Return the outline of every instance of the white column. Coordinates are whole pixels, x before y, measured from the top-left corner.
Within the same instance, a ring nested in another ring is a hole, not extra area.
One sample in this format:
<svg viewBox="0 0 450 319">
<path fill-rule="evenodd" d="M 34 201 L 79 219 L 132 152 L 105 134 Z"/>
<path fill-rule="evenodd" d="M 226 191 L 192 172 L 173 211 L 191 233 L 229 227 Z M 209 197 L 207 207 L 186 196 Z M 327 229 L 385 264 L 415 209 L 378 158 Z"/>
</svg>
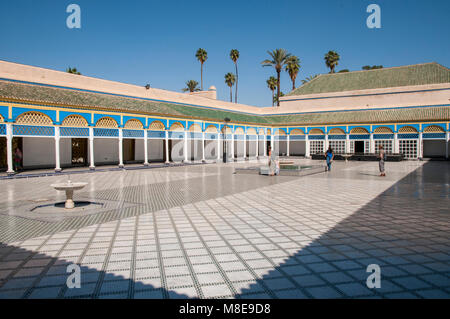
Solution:
<svg viewBox="0 0 450 319">
<path fill-rule="evenodd" d="M 263 150 L 263 156 L 266 157 L 267 155 L 267 135 L 264 135 L 264 139 L 263 143 L 264 141 Z"/>
<path fill-rule="evenodd" d="M 310 158 L 310 145 L 308 135 L 305 135 L 305 158 Z"/>
<path fill-rule="evenodd" d="M 123 158 L 123 133 L 122 128 L 119 128 L 119 141 L 118 139 L 119 147 L 119 167 L 122 168 L 124 167 Z"/>
<path fill-rule="evenodd" d="M 348 134 L 346 134 L 346 146 L 345 144 L 346 149 L 345 151 L 348 155 L 350 152 L 350 135 Z"/>
<path fill-rule="evenodd" d="M 375 148 L 374 135 L 373 133 L 370 133 L 370 153 L 374 154 L 376 152 Z"/>
<path fill-rule="evenodd" d="M 168 164 L 169 162 L 169 133 L 166 129 L 165 134 L 165 143 L 166 159 L 165 163 Z"/>
<path fill-rule="evenodd" d="M 231 134 L 231 147 L 232 161 L 234 161 L 234 150 L 235 152 L 234 147 L 234 134 Z"/>
<path fill-rule="evenodd" d="M 6 126 L 6 130 L 7 136 L 6 134 L 7 142 L 7 163 L 8 167 L 7 174 L 10 175 L 15 173 L 13 165 L 13 152 L 12 145 L 13 135 L 13 131 L 12 124 L 7 123 Z M 23 154 L 23 149 L 22 152 Z"/>
<path fill-rule="evenodd" d="M 327 151 L 328 147 L 328 134 L 325 134 L 325 139 L 323 145 L 323 152 L 325 153 Z"/>
<path fill-rule="evenodd" d="M 217 152 L 216 150 L 217 154 L 216 152 L 217 156 L 217 162 L 221 161 L 220 160 L 220 150 L 221 136 L 220 131 L 217 136 Z"/>
<path fill-rule="evenodd" d="M 187 162 L 188 160 L 188 152 L 187 148 L 188 144 L 187 140 L 188 136 L 188 131 L 185 131 L 184 134 L 184 145 L 183 152 L 184 158 L 184 162 Z"/>
<path fill-rule="evenodd" d="M 90 164 L 89 168 L 92 170 L 96 169 L 95 168 L 94 157 L 94 129 L 93 127 L 89 127 L 89 146 L 90 160 Z"/>
<path fill-rule="evenodd" d="M 148 141 L 147 130 L 144 130 L 144 165 L 147 166 L 149 165 L 148 160 Z"/>
<path fill-rule="evenodd" d="M 274 150 L 274 135 L 271 134 L 270 139 L 271 137 L 270 144 L 272 151 Z"/>
<path fill-rule="evenodd" d="M 206 133 L 202 132 L 202 161 L 204 162 L 206 161 L 205 156 L 205 134 Z"/>
<path fill-rule="evenodd" d="M 259 156 L 259 135 L 256 135 L 256 158 L 260 157 Z"/>
<path fill-rule="evenodd" d="M 423 158 L 423 133 L 421 132 L 419 132 L 418 149 L 418 153 L 417 155 L 419 159 Z"/>
<path fill-rule="evenodd" d="M 55 172 L 59 172 L 61 171 L 60 162 L 60 128 L 61 127 L 57 126 L 55 128 L 55 161 L 56 163 Z"/>
<path fill-rule="evenodd" d="M 287 155 L 289 158 L 290 154 L 290 137 L 291 136 L 287 135 Z"/>
<path fill-rule="evenodd" d="M 399 153 L 399 146 L 398 133 L 394 133 L 394 138 L 393 153 Z"/>
<path fill-rule="evenodd" d="M 446 135 L 446 159 L 449 159 L 449 146 L 450 136 L 450 132 L 447 132 Z"/>
<path fill-rule="evenodd" d="M 248 135 L 244 134 L 244 153 L 243 157 L 245 161 L 246 155 L 246 147 L 247 149 L 246 144 L 247 140 L 247 136 Z"/>
</svg>

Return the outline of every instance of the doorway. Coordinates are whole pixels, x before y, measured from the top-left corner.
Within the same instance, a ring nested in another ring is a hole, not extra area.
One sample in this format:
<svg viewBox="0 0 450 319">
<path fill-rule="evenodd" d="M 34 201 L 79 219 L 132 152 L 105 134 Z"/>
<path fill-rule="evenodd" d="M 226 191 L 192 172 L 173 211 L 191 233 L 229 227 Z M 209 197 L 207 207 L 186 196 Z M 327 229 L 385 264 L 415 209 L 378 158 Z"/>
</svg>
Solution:
<svg viewBox="0 0 450 319">
<path fill-rule="evenodd" d="M 5 137 L 0 137 L 0 171 L 3 171 L 7 169 L 7 141 Z"/>
<path fill-rule="evenodd" d="M 362 153 L 362 155 L 365 151 L 365 142 L 363 141 L 355 141 L 355 149 L 355 153 Z"/>
<path fill-rule="evenodd" d="M 125 163 L 127 162 L 131 162 L 135 161 L 135 140 L 133 139 L 124 139 L 123 142 L 123 159 Z"/>
<path fill-rule="evenodd" d="M 72 166 L 86 166 L 87 164 L 87 139 L 79 138 L 73 138 L 71 142 L 72 142 L 72 155 L 71 162 Z"/>
</svg>

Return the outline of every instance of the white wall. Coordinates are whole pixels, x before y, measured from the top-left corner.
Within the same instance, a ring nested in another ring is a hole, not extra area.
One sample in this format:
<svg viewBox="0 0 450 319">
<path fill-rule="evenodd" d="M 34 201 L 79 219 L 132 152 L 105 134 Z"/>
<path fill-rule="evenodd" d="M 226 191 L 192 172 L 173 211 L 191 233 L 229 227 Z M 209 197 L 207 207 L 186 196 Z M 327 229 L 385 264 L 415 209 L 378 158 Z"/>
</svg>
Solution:
<svg viewBox="0 0 450 319">
<path fill-rule="evenodd" d="M 290 155 L 293 156 L 304 156 L 306 152 L 306 142 L 304 141 L 290 141 Z"/>
<path fill-rule="evenodd" d="M 100 138 L 95 138 L 94 141 L 94 158 L 95 164 L 110 163 L 119 163 L 119 154 L 118 139 Z"/>
<path fill-rule="evenodd" d="M 163 161 L 164 159 L 164 145 L 165 141 L 161 139 L 150 139 L 152 140 L 148 140 L 148 151 L 149 161 Z"/>
<path fill-rule="evenodd" d="M 217 140 L 206 140 L 205 143 L 205 159 L 217 159 Z M 222 145 L 220 145 L 220 150 L 222 150 Z M 222 154 L 220 154 L 220 157 L 222 157 Z"/>
<path fill-rule="evenodd" d="M 188 160 L 201 160 L 202 158 L 202 141 L 200 140 L 188 140 Z"/>
<path fill-rule="evenodd" d="M 72 164 L 72 139 L 70 138 L 61 138 L 60 141 L 60 162 L 61 166 L 71 166 Z"/>
<path fill-rule="evenodd" d="M 54 138 L 27 137 L 23 137 L 23 164 L 25 168 L 30 167 L 55 167 L 55 145 Z"/>
<path fill-rule="evenodd" d="M 249 157 L 253 157 L 257 156 L 256 151 L 256 141 L 254 140 L 249 140 L 251 141 L 247 141 L 246 148 L 247 156 Z"/>
<path fill-rule="evenodd" d="M 238 159 L 244 157 L 244 141 L 236 141 L 235 139 L 234 144 L 234 153 Z"/>
<path fill-rule="evenodd" d="M 423 157 L 445 157 L 445 152 L 446 150 L 445 145 L 446 141 L 444 140 L 424 140 L 423 143 Z"/>
<path fill-rule="evenodd" d="M 136 139 L 135 142 L 135 161 L 139 161 L 144 162 L 145 158 L 144 142 L 146 142 L 142 139 Z"/>
</svg>

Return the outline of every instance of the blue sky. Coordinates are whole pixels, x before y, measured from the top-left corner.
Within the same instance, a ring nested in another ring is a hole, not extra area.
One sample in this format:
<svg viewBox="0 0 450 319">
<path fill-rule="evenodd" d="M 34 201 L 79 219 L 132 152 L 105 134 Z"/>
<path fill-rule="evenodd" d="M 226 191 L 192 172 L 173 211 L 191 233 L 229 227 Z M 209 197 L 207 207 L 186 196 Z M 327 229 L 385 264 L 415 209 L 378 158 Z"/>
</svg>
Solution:
<svg viewBox="0 0 450 319">
<path fill-rule="evenodd" d="M 309 75 L 328 72 L 323 59 L 324 54 L 330 50 L 336 50 L 341 56 L 338 69 L 360 70 L 363 65 L 383 65 L 387 67 L 436 61 L 450 68 L 450 0 L 417 1 L 413 0 L 315 0 L 236 0 L 220 1 L 150 0 L 146 1 L 62 0 L 16 0 L 0 2 L 0 59 L 64 71 L 69 66 L 77 67 L 84 75 L 140 85 L 150 83 L 152 87 L 180 91 L 187 80 L 194 79 L 200 82 L 200 64 L 195 58 L 195 51 L 200 47 L 207 49 L 209 58 L 204 67 L 204 87 L 216 85 L 219 99 L 229 100 L 229 90 L 224 81 L 225 72 L 234 72 L 234 66 L 229 57 L 229 51 L 234 48 L 240 50 L 239 69 L 239 103 L 261 106 L 271 106 L 271 93 L 266 85 L 266 79 L 275 73 L 274 68 L 263 68 L 260 62 L 267 58 L 267 49 L 284 48 L 301 59 L 301 68 L 297 83 Z M 66 28 L 66 7 L 73 2 L 81 6 L 82 13 L 82 28 L 78 30 Z M 368 29 L 366 8 L 371 2 L 381 6 L 382 29 Z M 293 86 L 284 71 L 281 87 L 283 92 L 288 93 Z"/>
</svg>

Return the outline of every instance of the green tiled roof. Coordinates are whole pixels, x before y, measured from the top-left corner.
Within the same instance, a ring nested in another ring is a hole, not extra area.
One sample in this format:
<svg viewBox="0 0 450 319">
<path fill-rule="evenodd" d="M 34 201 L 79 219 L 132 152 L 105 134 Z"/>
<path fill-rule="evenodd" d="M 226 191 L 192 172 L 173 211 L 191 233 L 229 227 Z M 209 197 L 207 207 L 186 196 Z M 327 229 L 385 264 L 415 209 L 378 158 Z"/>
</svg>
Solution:
<svg viewBox="0 0 450 319">
<path fill-rule="evenodd" d="M 420 85 L 446 83 L 450 83 L 450 69 L 435 63 L 422 64 L 364 71 L 359 71 L 343 73 L 325 74 L 320 75 L 314 79 L 292 91 L 286 96 L 314 94 L 337 92 L 372 89 Z"/>
<path fill-rule="evenodd" d="M 200 118 L 204 119 L 222 121 L 226 117 L 230 118 L 232 122 L 237 122 L 261 124 L 267 124 L 265 117 L 255 116 L 248 114 L 228 111 L 176 104 L 156 102 L 143 99 L 118 96 L 107 94 L 85 92 L 76 90 L 43 86 L 38 85 L 4 81 L 0 81 L 0 97 L 29 101 L 40 103 L 49 103 L 64 106 L 75 106 L 116 110 L 140 112 L 149 114 L 179 117 Z"/>
<path fill-rule="evenodd" d="M 214 121 L 223 121 L 224 117 L 229 117 L 233 123 L 244 123 L 260 125 L 275 125 L 279 126 L 288 125 L 317 125 L 363 123 L 383 123 L 429 121 L 450 121 L 450 106 L 397 108 L 373 110 L 322 112 L 287 115 L 271 115 L 261 116 L 228 111 L 176 104 L 155 102 L 143 99 L 110 95 L 106 94 L 85 92 L 76 90 L 5 81 L 0 81 L 0 98 L 28 102 L 37 104 L 63 106 L 127 112 L 136 112 L 151 115 L 158 115 L 182 118 L 195 118 Z"/>
<path fill-rule="evenodd" d="M 406 122 L 429 121 L 448 121 L 450 118 L 450 106 L 434 106 L 432 107 L 413 107 L 372 110 L 354 111 L 321 112 L 313 113 L 309 113 L 288 115 L 270 116 L 266 117 L 271 124 L 278 125 L 302 125 L 323 124 L 364 123 L 385 123 Z"/>
</svg>

